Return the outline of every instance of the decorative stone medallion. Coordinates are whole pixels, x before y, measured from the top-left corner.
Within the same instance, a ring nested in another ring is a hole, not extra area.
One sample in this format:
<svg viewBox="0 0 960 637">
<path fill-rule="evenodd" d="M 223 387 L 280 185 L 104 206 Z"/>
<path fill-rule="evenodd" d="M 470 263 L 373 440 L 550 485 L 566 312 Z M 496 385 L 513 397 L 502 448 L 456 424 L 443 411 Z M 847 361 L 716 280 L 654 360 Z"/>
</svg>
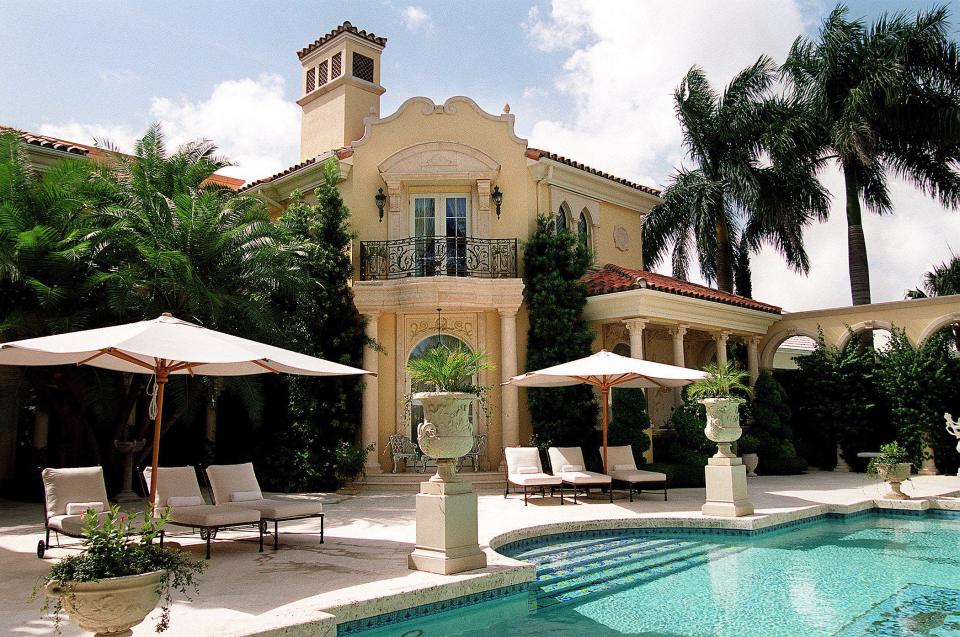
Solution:
<svg viewBox="0 0 960 637">
<path fill-rule="evenodd" d="M 615 225 L 613 231 L 614 246 L 621 252 L 627 252 L 630 248 L 630 241 L 629 234 L 626 228 L 619 225 Z"/>
</svg>

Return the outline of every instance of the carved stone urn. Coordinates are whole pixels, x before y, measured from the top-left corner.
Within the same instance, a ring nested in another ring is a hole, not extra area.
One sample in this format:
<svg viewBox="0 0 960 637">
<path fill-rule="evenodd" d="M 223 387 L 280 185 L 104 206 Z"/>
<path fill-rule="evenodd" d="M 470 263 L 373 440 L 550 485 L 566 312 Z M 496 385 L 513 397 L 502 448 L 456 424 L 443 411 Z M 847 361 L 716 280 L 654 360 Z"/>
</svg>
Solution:
<svg viewBox="0 0 960 637">
<path fill-rule="evenodd" d="M 901 491 L 901 483 L 909 479 L 911 467 L 911 463 L 898 463 L 896 464 L 875 464 L 874 468 L 878 476 L 890 485 L 891 490 L 883 496 L 884 499 L 905 500 L 910 498 Z"/>
<path fill-rule="evenodd" d="M 474 443 L 472 423 L 470 417 L 470 405 L 479 398 L 475 394 L 459 392 L 418 392 L 411 396 L 422 404 L 424 420 L 418 427 L 418 444 L 425 455 L 435 458 L 437 462 L 437 473 L 430 478 L 430 482 L 452 482 L 458 480 L 455 469 L 457 460 L 470 451 Z"/>
<path fill-rule="evenodd" d="M 60 599 L 64 609 L 81 628 L 94 633 L 99 637 L 123 637 L 133 635 L 131 628 L 141 623 L 155 607 L 161 594 L 160 587 L 166 575 L 166 570 L 137 575 L 104 579 L 94 582 L 69 582 L 62 586 L 55 582 L 49 582 L 46 587 L 46 594 Z"/>
<path fill-rule="evenodd" d="M 738 398 L 723 397 L 725 398 L 704 398 L 699 401 L 706 408 L 706 426 L 704 430 L 705 436 L 713 442 L 717 443 L 718 451 L 714 458 L 731 458 L 736 457 L 731 450 L 731 444 L 740 438 L 743 432 L 740 426 L 739 417 L 739 406 L 742 400 Z"/>
</svg>

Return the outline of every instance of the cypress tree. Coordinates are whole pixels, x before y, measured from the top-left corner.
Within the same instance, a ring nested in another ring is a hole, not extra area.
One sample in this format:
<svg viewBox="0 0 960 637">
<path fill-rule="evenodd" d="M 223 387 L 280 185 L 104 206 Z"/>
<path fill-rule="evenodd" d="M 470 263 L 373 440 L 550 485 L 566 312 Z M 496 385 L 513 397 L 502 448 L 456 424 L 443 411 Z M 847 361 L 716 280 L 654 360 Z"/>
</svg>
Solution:
<svg viewBox="0 0 960 637">
<path fill-rule="evenodd" d="M 586 288 L 581 280 L 591 264 L 590 250 L 569 230 L 558 230 L 548 217 L 539 216 L 536 230 L 527 242 L 525 250 L 525 295 L 529 310 L 527 370 L 536 370 L 590 355 L 594 336 L 583 317 L 583 310 L 586 304 Z M 595 455 L 596 431 L 598 407 L 591 387 L 583 385 L 557 388 L 529 388 L 528 401 L 534 432 L 541 446 L 582 446 L 589 455 Z"/>
</svg>

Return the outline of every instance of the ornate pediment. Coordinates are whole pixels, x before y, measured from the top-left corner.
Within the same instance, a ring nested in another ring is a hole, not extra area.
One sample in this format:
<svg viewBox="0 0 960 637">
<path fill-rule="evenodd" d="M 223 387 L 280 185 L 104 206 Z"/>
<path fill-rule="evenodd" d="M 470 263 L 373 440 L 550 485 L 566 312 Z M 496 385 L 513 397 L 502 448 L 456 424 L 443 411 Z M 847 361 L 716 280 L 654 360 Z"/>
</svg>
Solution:
<svg viewBox="0 0 960 637">
<path fill-rule="evenodd" d="M 418 178 L 481 179 L 494 179 L 499 171 L 500 167 L 499 163 L 478 149 L 462 144 L 451 142 L 427 142 L 408 147 L 395 153 L 383 161 L 378 167 L 385 180 L 414 180 Z"/>
</svg>

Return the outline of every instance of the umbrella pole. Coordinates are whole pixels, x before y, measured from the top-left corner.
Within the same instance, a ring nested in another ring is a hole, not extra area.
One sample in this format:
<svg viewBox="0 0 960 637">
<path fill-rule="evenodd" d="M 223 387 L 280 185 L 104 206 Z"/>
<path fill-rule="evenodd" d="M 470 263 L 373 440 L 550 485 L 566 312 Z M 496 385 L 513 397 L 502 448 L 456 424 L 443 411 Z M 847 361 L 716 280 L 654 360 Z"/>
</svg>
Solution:
<svg viewBox="0 0 960 637">
<path fill-rule="evenodd" d="M 156 375 L 157 391 L 157 395 L 156 399 L 157 405 L 152 454 L 151 478 L 150 483 L 149 501 L 156 507 L 156 491 L 158 476 L 159 448 L 161 433 L 164 391 L 168 378 L 168 374 L 167 370 L 159 370 Z"/>
<path fill-rule="evenodd" d="M 608 415 L 608 404 L 609 387 L 604 383 L 601 387 L 602 411 L 602 426 L 603 448 L 603 463 L 604 471 L 609 473 L 607 464 L 608 460 L 608 439 L 607 435 Z"/>
</svg>

